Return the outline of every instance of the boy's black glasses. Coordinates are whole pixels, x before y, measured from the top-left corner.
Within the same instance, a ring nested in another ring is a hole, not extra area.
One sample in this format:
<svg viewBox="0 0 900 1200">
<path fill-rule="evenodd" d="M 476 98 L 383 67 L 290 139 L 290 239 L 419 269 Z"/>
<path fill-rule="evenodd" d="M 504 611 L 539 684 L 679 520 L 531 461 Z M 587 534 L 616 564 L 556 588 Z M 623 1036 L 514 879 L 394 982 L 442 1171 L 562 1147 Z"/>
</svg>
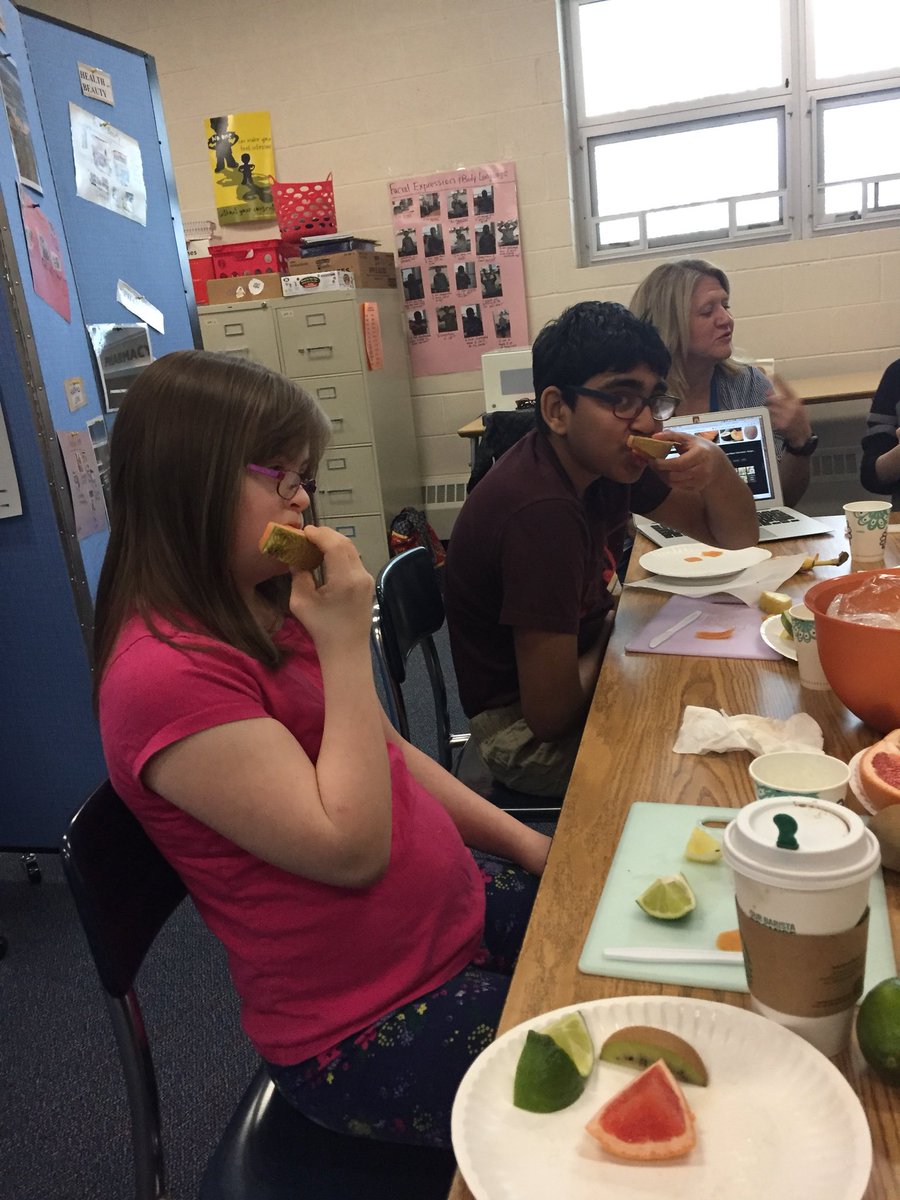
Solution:
<svg viewBox="0 0 900 1200">
<path fill-rule="evenodd" d="M 286 500 L 291 500 L 301 487 L 311 497 L 316 491 L 316 482 L 315 478 L 303 479 L 300 474 L 294 471 L 263 467 L 256 464 L 246 464 L 246 471 L 277 479 L 276 489 L 278 494 Z"/>
<path fill-rule="evenodd" d="M 573 398 L 579 395 L 587 396 L 610 406 L 615 416 L 623 420 L 630 420 L 637 416 L 645 406 L 649 408 L 653 418 L 658 421 L 664 421 L 674 414 L 679 403 L 678 398 L 668 394 L 662 394 L 647 398 L 635 393 L 612 393 L 574 385 L 567 385 L 559 389 Z"/>
</svg>

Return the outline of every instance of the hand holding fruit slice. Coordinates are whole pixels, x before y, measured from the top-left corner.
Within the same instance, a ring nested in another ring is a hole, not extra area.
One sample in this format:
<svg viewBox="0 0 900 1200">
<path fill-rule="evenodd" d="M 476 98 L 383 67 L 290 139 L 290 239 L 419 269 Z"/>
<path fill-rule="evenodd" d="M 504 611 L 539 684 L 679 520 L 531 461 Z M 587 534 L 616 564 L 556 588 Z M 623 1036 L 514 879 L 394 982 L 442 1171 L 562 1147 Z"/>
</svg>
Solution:
<svg viewBox="0 0 900 1200">
<path fill-rule="evenodd" d="M 623 1159 L 650 1161 L 686 1156 L 696 1143 L 694 1117 L 676 1080 L 663 1060 L 659 1060 L 603 1105 L 585 1128 L 608 1153 Z"/>
</svg>

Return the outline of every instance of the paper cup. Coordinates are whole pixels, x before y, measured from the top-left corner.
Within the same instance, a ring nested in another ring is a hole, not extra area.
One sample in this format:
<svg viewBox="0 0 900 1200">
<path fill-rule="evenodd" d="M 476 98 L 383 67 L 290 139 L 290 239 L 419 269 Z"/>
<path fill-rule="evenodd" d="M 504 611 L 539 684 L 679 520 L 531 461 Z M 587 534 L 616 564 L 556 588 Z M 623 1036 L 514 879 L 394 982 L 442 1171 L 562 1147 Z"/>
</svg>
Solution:
<svg viewBox="0 0 900 1200">
<path fill-rule="evenodd" d="M 797 656 L 798 669 L 801 686 L 811 690 L 825 691 L 830 690 L 830 685 L 820 662 L 816 638 L 815 618 L 813 612 L 803 603 L 791 606 L 789 613 Z"/>
<path fill-rule="evenodd" d="M 829 801 L 799 797 L 779 797 L 758 801 L 745 807 L 727 827 L 723 839 L 723 859 L 733 870 L 737 907 L 752 1007 L 761 1014 L 790 1029 L 831 1057 L 848 1045 L 855 1006 L 863 992 L 868 924 L 869 881 L 880 863 L 879 843 L 857 815 Z"/>
<path fill-rule="evenodd" d="M 873 500 L 852 502 L 842 506 L 846 519 L 847 536 L 850 547 L 851 558 L 854 563 L 875 562 L 883 561 L 884 557 L 891 507 L 890 501 Z"/>
<path fill-rule="evenodd" d="M 841 760 L 821 753 L 782 751 L 760 756 L 753 760 L 748 769 L 758 799 L 787 795 L 813 797 L 837 803 L 844 801 L 850 777 L 850 767 Z"/>
</svg>

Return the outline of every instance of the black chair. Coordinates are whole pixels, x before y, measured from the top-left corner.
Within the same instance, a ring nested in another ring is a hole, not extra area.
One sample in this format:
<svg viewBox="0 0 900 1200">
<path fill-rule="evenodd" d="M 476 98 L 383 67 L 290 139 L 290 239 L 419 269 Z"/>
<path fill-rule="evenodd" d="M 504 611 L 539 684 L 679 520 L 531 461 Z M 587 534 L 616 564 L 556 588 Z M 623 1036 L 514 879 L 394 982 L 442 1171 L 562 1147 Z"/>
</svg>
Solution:
<svg viewBox="0 0 900 1200">
<path fill-rule="evenodd" d="M 446 684 L 433 636 L 444 626 L 445 612 L 440 587 L 429 551 L 423 547 L 416 547 L 393 558 L 383 567 L 376 581 L 376 603 L 373 615 L 372 636 L 374 655 L 387 693 L 389 717 L 401 736 L 410 740 L 409 722 L 403 695 L 403 686 L 407 679 L 407 662 L 417 647 L 423 655 L 433 697 L 439 762 L 470 787 L 505 810 L 531 820 L 555 818 L 561 809 L 562 799 L 540 797 L 512 790 L 491 779 L 489 771 L 468 734 L 451 734 Z"/>
<path fill-rule="evenodd" d="M 64 867 L 102 985 L 126 1080 L 131 1115 L 136 1200 L 164 1200 L 168 1197 L 161 1131 L 159 1098 L 150 1047 L 134 985 L 139 969 L 157 934 L 186 895 L 185 887 L 108 782 L 96 789 L 72 820 L 61 847 Z M 456 1165 L 451 1152 L 372 1141 L 333 1133 L 308 1120 L 281 1097 L 262 1065 L 246 1090 L 206 1168 L 200 1190 L 201 1200 L 444 1200 Z"/>
</svg>

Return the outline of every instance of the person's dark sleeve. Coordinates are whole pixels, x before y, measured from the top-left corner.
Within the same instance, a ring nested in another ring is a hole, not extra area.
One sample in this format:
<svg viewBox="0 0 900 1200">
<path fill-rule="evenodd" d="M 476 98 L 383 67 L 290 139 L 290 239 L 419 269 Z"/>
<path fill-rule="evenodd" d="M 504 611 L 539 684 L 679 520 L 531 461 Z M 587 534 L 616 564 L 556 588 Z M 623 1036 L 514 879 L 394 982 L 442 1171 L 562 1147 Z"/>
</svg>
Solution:
<svg viewBox="0 0 900 1200">
<path fill-rule="evenodd" d="M 862 440 L 862 457 L 860 467 L 860 482 L 866 490 L 879 495 L 889 494 L 899 480 L 883 482 L 878 479 L 875 466 L 877 459 L 897 445 L 897 430 L 900 423 L 900 359 L 886 369 L 875 395 L 867 419 L 866 432 Z"/>
<path fill-rule="evenodd" d="M 631 511 L 645 515 L 655 510 L 668 496 L 671 490 L 654 471 L 648 468 L 637 482 L 631 487 L 630 502 Z"/>
</svg>

